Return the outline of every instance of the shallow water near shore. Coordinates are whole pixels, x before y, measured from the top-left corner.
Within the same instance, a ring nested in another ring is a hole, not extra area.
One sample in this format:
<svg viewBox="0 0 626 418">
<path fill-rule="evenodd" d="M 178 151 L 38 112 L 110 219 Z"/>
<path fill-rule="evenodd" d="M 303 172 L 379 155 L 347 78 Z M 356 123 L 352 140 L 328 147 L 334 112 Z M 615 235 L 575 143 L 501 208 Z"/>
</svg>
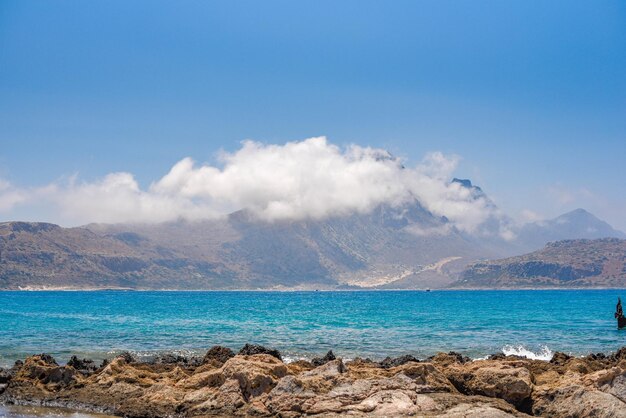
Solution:
<svg viewBox="0 0 626 418">
<path fill-rule="evenodd" d="M 617 331 L 613 314 L 617 296 L 626 296 L 626 290 L 603 290 L 443 291 L 273 292 L 181 292 L 83 291 L 0 292 L 0 368 L 32 354 L 48 352 L 63 364 L 73 354 L 100 360 L 127 349 L 141 358 L 164 352 L 201 356 L 212 345 L 218 344 L 238 349 L 248 342 L 279 348 L 287 359 L 308 358 L 331 350 L 347 359 L 357 356 L 379 359 L 388 355 L 413 354 L 421 359 L 442 351 L 458 351 L 475 359 L 499 352 L 548 359 L 555 350 L 577 355 L 595 352 L 611 352 L 626 344 L 626 331 Z"/>
<path fill-rule="evenodd" d="M 115 417 L 108 415 L 89 413 L 72 411 L 64 408 L 56 408 L 29 406 L 6 406 L 0 405 L 0 418 L 115 418 Z"/>
</svg>

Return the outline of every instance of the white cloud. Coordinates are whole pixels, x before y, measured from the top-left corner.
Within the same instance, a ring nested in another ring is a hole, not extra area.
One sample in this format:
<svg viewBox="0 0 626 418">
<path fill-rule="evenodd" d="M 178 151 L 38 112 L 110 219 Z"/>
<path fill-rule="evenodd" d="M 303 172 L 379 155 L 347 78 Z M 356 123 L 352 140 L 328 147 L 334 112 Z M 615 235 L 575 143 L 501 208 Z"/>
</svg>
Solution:
<svg viewBox="0 0 626 418">
<path fill-rule="evenodd" d="M 523 209 L 520 213 L 518 219 L 519 217 L 520 222 L 524 224 L 527 223 L 539 222 L 545 219 L 546 218 L 542 215 L 536 212 L 529 209 Z"/>
<path fill-rule="evenodd" d="M 107 175 L 102 180 L 91 183 L 78 183 L 74 178 L 64 185 L 56 184 L 38 192 L 39 196 L 54 203 L 59 210 L 62 218 L 76 224 L 94 222 L 110 223 L 127 222 L 145 222 L 149 223 L 175 220 L 179 218 L 196 219 L 214 217 L 218 215 L 208 206 L 202 203 L 196 203 L 191 200 L 181 196 L 169 195 L 141 190 L 133 175 L 129 173 L 120 172 Z"/>
<path fill-rule="evenodd" d="M 271 221 L 282 220 L 315 219 L 358 212 L 364 213 L 383 203 L 395 206 L 417 199 L 421 204 L 436 215 L 445 216 L 459 229 L 472 232 L 497 213 L 493 205 L 485 197 L 473 195 L 470 190 L 450 180 L 460 158 L 439 153 L 430 153 L 417 166 L 405 168 L 401 161 L 383 150 L 353 145 L 343 149 L 331 144 L 323 136 L 279 145 L 268 145 L 246 140 L 237 152 L 220 154 L 220 167 L 209 165 L 197 165 L 188 157 L 176 163 L 166 175 L 143 191 L 131 173 L 113 173 L 96 182 L 80 182 L 74 178 L 64 183 L 54 183 L 43 188 L 27 191 L 8 188 L 14 193 L 20 193 L 20 199 L 6 197 L 0 182 L 0 210 L 10 209 L 27 200 L 44 204 L 51 203 L 54 215 L 74 224 L 93 222 L 159 222 L 183 218 L 192 220 L 213 218 L 232 211 L 245 208 L 262 220 Z"/>
<path fill-rule="evenodd" d="M 25 202 L 28 196 L 24 191 L 18 189 L 13 186 L 6 180 L 0 179 L 0 212 L 7 211 L 12 209 L 19 204 Z"/>
</svg>

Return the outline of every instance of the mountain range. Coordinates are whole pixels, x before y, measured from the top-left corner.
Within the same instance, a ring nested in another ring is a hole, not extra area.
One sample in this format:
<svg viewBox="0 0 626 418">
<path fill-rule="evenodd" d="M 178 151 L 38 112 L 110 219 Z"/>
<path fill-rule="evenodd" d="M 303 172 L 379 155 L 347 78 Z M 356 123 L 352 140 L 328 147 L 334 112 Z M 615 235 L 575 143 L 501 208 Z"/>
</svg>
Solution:
<svg viewBox="0 0 626 418">
<path fill-rule="evenodd" d="M 485 288 L 592 287 L 623 287 L 626 282 L 626 240 L 611 238 L 590 240 L 584 239 L 558 241 L 549 243 L 542 249 L 528 254 L 498 260 L 474 263 L 463 271 L 458 282 L 454 283 L 452 287 Z"/>
<path fill-rule="evenodd" d="M 508 257 L 539 249 L 548 242 L 565 239 L 626 238 L 624 234 L 580 208 L 552 220 L 528 224 L 514 231 L 514 238 L 504 239 L 495 233 L 471 234 L 458 230 L 444 217 L 435 216 L 416 201 L 397 207 L 381 205 L 369 213 L 331 217 L 319 220 L 279 221 L 270 222 L 260 221 L 245 209 L 215 220 L 191 222 L 183 220 L 158 224 L 92 224 L 81 227 L 65 228 L 48 223 L 10 222 L 0 223 L 0 289 L 82 288 L 187 289 L 390 289 L 439 288 L 451 285 L 460 277 L 470 278 L 464 267 L 480 260 Z M 454 179 L 478 196 L 484 193 L 468 180 Z M 501 220 L 491 219 L 494 225 Z"/>
</svg>

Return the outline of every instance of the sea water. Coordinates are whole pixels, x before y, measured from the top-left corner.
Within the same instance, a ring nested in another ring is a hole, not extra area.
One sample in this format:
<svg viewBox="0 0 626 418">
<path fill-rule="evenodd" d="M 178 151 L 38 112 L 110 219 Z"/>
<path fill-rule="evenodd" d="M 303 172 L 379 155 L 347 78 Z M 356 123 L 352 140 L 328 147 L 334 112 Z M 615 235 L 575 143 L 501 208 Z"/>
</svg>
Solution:
<svg viewBox="0 0 626 418">
<path fill-rule="evenodd" d="M 70 410 L 62 408 L 57 408 L 33 406 L 24 406 L 2 405 L 0 403 L 0 418 L 115 418 L 115 417 L 108 415 L 92 413 L 80 412 Z"/>
<path fill-rule="evenodd" d="M 475 359 L 499 352 L 549 359 L 556 350 L 580 356 L 593 352 L 612 352 L 626 344 L 626 331 L 618 331 L 613 314 L 618 295 L 626 296 L 626 290 L 522 290 L 516 291 L 413 291 L 291 292 L 221 291 L 191 292 L 75 291 L 0 292 L 0 367 L 10 366 L 14 361 L 36 353 L 50 353 L 62 364 L 73 354 L 97 360 L 109 358 L 122 351 L 129 351 L 140 358 L 164 352 L 201 356 L 211 346 L 219 344 L 237 350 L 247 342 L 279 349 L 287 360 L 319 356 L 331 349 L 342 358 L 367 357 L 374 359 L 407 354 L 423 359 L 438 352 L 458 351 Z"/>
</svg>

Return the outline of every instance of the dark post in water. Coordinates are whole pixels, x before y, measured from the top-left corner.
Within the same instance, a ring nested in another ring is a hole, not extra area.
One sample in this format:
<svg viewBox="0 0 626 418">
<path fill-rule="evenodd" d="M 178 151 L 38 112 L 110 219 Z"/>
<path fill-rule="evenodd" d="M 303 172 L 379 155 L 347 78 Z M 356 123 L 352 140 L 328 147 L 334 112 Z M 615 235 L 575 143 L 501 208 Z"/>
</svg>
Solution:
<svg viewBox="0 0 626 418">
<path fill-rule="evenodd" d="M 618 324 L 618 329 L 622 329 L 622 328 L 626 327 L 626 319 L 624 316 L 621 301 L 621 300 L 618 296 L 618 302 L 616 306 L 616 311 L 614 315 L 617 320 Z"/>
</svg>

